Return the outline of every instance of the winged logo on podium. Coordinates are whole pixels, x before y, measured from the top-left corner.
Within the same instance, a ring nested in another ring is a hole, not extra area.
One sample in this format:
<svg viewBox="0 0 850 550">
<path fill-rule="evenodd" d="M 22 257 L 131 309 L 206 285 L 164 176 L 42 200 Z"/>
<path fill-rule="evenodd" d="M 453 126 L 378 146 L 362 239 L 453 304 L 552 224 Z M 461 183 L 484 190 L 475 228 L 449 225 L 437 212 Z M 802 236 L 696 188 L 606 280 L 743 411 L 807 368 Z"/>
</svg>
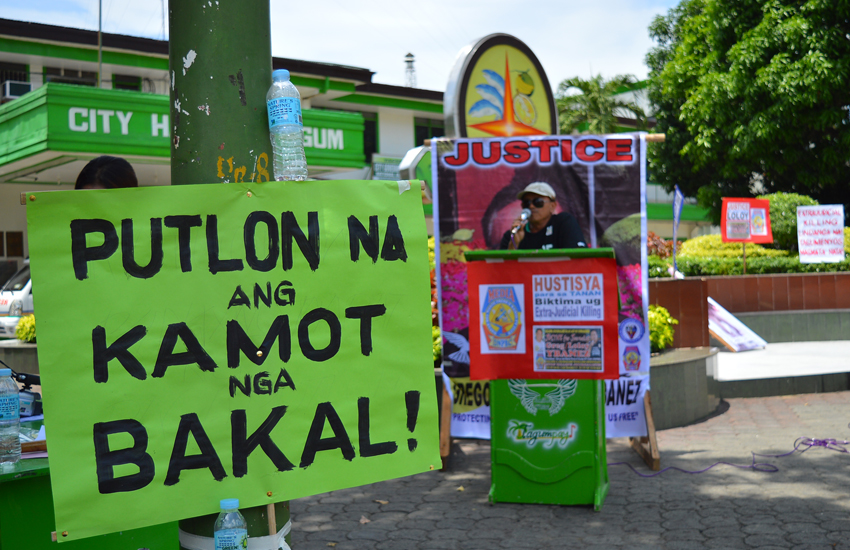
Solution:
<svg viewBox="0 0 850 550">
<path fill-rule="evenodd" d="M 534 384 L 530 385 L 522 379 L 509 379 L 508 384 L 510 391 L 530 414 L 536 415 L 538 410 L 548 410 L 550 416 L 555 415 L 563 406 L 566 400 L 575 393 L 577 386 L 577 379 L 562 379 L 553 384 L 549 383 Z M 531 387 L 553 387 L 555 388 L 543 395 Z"/>
</svg>

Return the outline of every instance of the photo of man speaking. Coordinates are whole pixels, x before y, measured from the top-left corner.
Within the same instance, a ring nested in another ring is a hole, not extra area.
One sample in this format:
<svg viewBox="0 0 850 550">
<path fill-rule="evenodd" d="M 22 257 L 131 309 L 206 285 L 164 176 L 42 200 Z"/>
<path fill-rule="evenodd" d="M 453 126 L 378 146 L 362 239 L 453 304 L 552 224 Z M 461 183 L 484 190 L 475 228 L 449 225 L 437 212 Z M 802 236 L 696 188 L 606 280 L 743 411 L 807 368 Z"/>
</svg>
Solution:
<svg viewBox="0 0 850 550">
<path fill-rule="evenodd" d="M 586 241 L 578 222 L 570 213 L 565 211 L 555 214 L 558 205 L 555 190 L 546 182 L 535 182 L 530 184 L 517 194 L 517 199 L 521 200 L 522 213 L 512 224 L 511 229 L 505 232 L 501 240 L 500 249 L 514 250 L 553 249 L 586 247 Z"/>
</svg>

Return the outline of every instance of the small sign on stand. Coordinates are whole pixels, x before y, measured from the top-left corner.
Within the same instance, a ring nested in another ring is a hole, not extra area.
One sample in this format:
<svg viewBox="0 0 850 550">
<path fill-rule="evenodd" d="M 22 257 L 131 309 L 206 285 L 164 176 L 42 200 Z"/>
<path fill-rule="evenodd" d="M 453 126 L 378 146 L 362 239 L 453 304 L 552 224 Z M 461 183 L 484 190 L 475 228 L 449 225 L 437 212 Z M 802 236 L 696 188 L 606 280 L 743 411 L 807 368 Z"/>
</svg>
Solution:
<svg viewBox="0 0 850 550">
<path fill-rule="evenodd" d="M 714 300 L 708 296 L 709 333 L 731 351 L 737 352 L 767 347 L 767 342 L 759 336 Z"/>
<path fill-rule="evenodd" d="M 770 207 L 768 199 L 730 198 L 723 197 L 722 201 L 721 224 L 721 242 L 741 242 L 743 249 L 743 273 L 746 274 L 746 242 L 763 244 L 774 242 L 770 222 Z"/>
<path fill-rule="evenodd" d="M 844 242 L 844 205 L 819 205 L 815 206 L 797 206 L 797 226 L 799 257 L 801 263 L 834 263 L 844 261 L 845 257 Z"/>
</svg>

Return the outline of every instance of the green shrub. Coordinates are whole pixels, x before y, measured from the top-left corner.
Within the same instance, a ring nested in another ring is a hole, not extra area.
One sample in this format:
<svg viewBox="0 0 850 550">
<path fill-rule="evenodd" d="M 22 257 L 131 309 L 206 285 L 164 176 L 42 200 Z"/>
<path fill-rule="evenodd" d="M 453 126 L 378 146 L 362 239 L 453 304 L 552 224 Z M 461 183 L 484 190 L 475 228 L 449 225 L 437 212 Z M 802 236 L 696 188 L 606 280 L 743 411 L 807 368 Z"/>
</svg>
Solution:
<svg viewBox="0 0 850 550">
<path fill-rule="evenodd" d="M 706 235 L 690 239 L 682 243 L 680 250 L 677 254 L 677 263 L 683 258 L 743 258 L 743 243 L 724 243 L 718 234 Z M 754 243 L 747 243 L 746 252 L 748 263 L 751 258 L 762 257 L 777 257 L 788 256 L 788 252 L 784 250 L 773 250 Z"/>
<path fill-rule="evenodd" d="M 771 229 L 774 241 L 771 247 L 776 249 L 798 251 L 797 222 L 797 206 L 819 205 L 818 201 L 807 196 L 794 193 L 777 192 L 772 194 L 762 195 L 756 198 L 769 200 L 770 206 L 769 210 Z"/>
<path fill-rule="evenodd" d="M 671 277 L 667 267 L 672 266 L 672 258 L 668 259 L 663 259 L 655 255 L 648 255 L 648 278 L 658 278 Z"/>
<path fill-rule="evenodd" d="M 23 342 L 32 343 L 36 343 L 36 332 L 34 315 L 27 315 L 20 318 L 15 330 L 15 337 Z"/>
<path fill-rule="evenodd" d="M 432 344 L 433 358 L 435 362 L 441 358 L 441 346 L 442 340 L 440 327 L 436 326 L 432 326 Z"/>
<path fill-rule="evenodd" d="M 743 275 L 743 252 L 741 243 L 722 243 L 720 235 L 708 235 L 687 240 L 681 246 L 677 258 L 677 269 L 686 276 L 706 276 Z M 749 242 L 746 248 L 747 260 L 747 274 L 820 273 L 850 271 L 850 228 L 844 227 L 844 246 L 847 257 L 844 261 L 835 263 L 801 263 L 798 256 L 784 250 L 769 249 Z M 661 278 L 670 277 L 667 267 L 672 266 L 672 258 L 662 259 L 651 254 L 648 258 L 648 278 Z"/>
<path fill-rule="evenodd" d="M 832 272 L 845 272 L 850 271 L 850 260 L 836 263 L 800 263 L 798 256 L 788 257 L 762 257 L 750 258 L 748 246 L 747 269 L 747 274 L 821 273 Z M 706 276 L 743 275 L 743 260 L 739 258 L 704 258 L 687 257 L 678 259 L 677 268 L 686 276 Z"/>
<path fill-rule="evenodd" d="M 652 352 L 660 352 L 672 344 L 674 336 L 674 330 L 673 325 L 677 325 L 678 321 L 669 314 L 668 310 L 661 306 L 653 304 L 649 306 L 648 315 L 650 334 L 650 343 Z"/>
</svg>

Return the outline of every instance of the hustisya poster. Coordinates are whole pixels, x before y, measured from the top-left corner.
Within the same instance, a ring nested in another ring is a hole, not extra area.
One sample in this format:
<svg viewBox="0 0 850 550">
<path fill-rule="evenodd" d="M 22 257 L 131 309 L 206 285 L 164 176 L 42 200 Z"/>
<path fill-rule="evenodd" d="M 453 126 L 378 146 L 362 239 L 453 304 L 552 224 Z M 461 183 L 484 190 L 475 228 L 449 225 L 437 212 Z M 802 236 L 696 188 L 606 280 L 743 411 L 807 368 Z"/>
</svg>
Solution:
<svg viewBox="0 0 850 550">
<path fill-rule="evenodd" d="M 600 257 L 573 257 L 567 262 L 559 255 L 549 258 L 539 256 L 533 251 L 521 251 L 519 256 L 498 257 L 502 261 L 485 261 L 488 254 L 472 253 L 467 256 L 467 271 L 470 296 L 470 377 L 475 380 L 520 379 L 616 379 L 619 375 L 617 358 L 617 331 L 618 311 L 616 263 L 610 250 L 577 251 L 577 254 L 598 254 Z"/>
</svg>

